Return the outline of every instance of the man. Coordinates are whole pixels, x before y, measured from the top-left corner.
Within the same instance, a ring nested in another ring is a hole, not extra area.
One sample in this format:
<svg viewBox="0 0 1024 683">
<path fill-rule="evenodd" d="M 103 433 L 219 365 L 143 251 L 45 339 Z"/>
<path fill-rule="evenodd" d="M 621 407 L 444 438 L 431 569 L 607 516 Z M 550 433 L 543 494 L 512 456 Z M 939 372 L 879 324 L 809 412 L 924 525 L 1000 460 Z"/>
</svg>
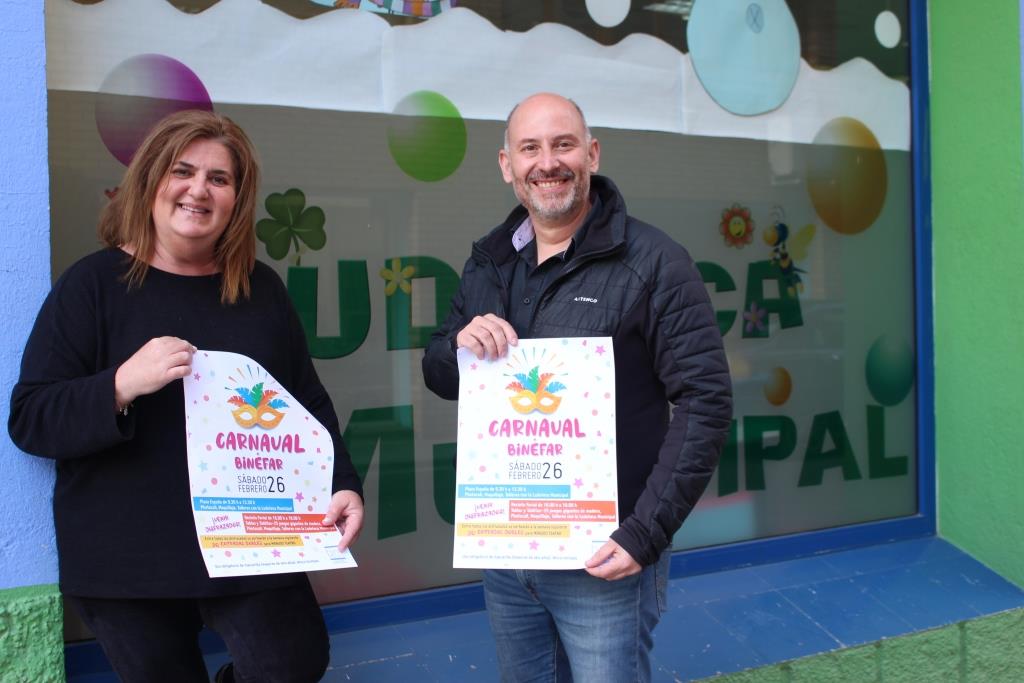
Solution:
<svg viewBox="0 0 1024 683">
<path fill-rule="evenodd" d="M 651 634 L 664 606 L 671 539 L 702 493 L 715 468 L 731 420 L 731 386 L 721 340 L 705 287 L 687 251 L 659 230 L 628 216 L 623 198 L 610 180 L 598 175 L 600 149 L 575 102 L 544 92 L 522 101 L 508 116 L 505 143 L 497 155 L 502 175 L 521 203 L 503 223 L 474 245 L 450 313 L 429 344 L 422 365 L 427 386 L 444 399 L 458 398 L 457 347 L 465 347 L 481 358 L 503 357 L 521 338 L 613 336 L 617 394 L 617 466 L 620 526 L 580 571 L 484 570 L 485 596 L 503 678 L 512 681 L 647 681 L 650 677 Z"/>
</svg>

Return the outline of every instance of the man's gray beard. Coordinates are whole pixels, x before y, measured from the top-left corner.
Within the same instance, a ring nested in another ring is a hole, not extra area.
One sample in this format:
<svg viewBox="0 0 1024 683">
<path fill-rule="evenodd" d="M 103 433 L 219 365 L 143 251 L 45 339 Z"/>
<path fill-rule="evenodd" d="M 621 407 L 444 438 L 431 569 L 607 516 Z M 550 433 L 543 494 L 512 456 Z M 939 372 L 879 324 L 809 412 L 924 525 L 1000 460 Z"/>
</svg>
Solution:
<svg viewBox="0 0 1024 683">
<path fill-rule="evenodd" d="M 556 221 L 564 218 L 572 213 L 576 203 L 580 189 L 574 178 L 569 192 L 564 199 L 553 205 L 544 205 L 529 194 L 528 190 L 524 190 L 526 196 L 520 196 L 518 190 L 516 191 L 517 197 L 521 203 L 528 208 L 530 213 L 545 221 Z"/>
<path fill-rule="evenodd" d="M 564 200 L 553 206 L 549 203 L 546 207 L 539 202 L 533 202 L 532 205 L 533 212 L 541 218 L 547 221 L 554 221 L 565 217 L 571 213 L 576 199 L 577 189 L 574 184 L 571 190 Z"/>
</svg>

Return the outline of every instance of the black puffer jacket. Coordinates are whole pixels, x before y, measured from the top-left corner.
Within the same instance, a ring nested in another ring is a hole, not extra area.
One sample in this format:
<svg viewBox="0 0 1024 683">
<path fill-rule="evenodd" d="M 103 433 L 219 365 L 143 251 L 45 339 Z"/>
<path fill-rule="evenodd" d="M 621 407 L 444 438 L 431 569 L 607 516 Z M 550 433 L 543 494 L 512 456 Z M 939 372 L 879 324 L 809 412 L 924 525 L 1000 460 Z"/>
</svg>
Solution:
<svg viewBox="0 0 1024 683">
<path fill-rule="evenodd" d="M 661 231 L 627 215 L 623 198 L 609 179 L 593 175 L 590 185 L 602 202 L 561 276 L 553 280 L 541 296 L 530 327 L 530 338 L 594 336 L 612 336 L 614 341 L 617 400 L 617 462 L 620 526 L 612 536 L 640 565 L 652 564 L 666 547 L 707 486 L 719 459 L 731 418 L 731 385 L 721 339 L 704 284 L 687 251 Z M 492 313 L 506 319 L 510 277 L 517 257 L 510 236 L 528 214 L 519 205 L 502 224 L 474 245 L 448 318 L 434 334 L 422 361 L 426 385 L 444 399 L 458 399 L 459 378 L 453 338 L 474 316 Z"/>
</svg>

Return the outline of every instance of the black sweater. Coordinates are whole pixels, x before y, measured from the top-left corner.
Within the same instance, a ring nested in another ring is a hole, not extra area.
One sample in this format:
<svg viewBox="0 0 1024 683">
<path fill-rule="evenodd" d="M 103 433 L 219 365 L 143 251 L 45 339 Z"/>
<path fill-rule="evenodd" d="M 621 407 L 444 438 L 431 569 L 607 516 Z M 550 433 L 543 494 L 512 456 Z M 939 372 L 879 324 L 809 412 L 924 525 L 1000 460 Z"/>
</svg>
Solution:
<svg viewBox="0 0 1024 683">
<path fill-rule="evenodd" d="M 57 460 L 53 500 L 62 592 L 76 596 L 120 598 L 203 597 L 241 593 L 288 585 L 305 579 L 299 574 L 210 579 L 200 553 L 191 510 L 186 455 L 182 382 L 175 381 L 153 394 L 138 397 L 125 418 L 114 410 L 114 375 L 117 368 L 151 338 L 170 335 L 185 339 L 200 349 L 230 351 L 252 357 L 269 372 L 329 430 L 335 446 L 333 490 L 362 490 L 344 445 L 333 406 L 312 365 L 303 331 L 280 278 L 267 266 L 258 262 L 250 279 L 252 296 L 233 305 L 220 304 L 220 275 L 185 277 L 150 268 L 141 287 L 128 289 L 123 279 L 130 263 L 125 253 L 109 248 L 81 259 L 58 279 L 41 309 L 23 355 L 20 379 L 12 393 L 9 431 L 14 443 L 29 453 Z"/>
<path fill-rule="evenodd" d="M 628 215 L 623 198 L 609 179 L 594 175 L 590 183 L 601 204 L 589 217 L 581 240 L 558 276 L 552 279 L 540 295 L 529 326 L 530 338 L 597 336 L 612 336 L 615 352 L 617 461 L 620 527 L 611 535 L 640 565 L 655 563 L 705 489 L 718 462 L 732 416 L 731 384 L 722 342 L 704 283 L 687 251 L 663 232 Z M 510 237 L 528 214 L 521 205 L 500 225 L 474 245 L 449 315 L 433 337 L 422 360 L 426 385 L 442 398 L 457 399 L 459 380 L 454 343 L 457 333 L 476 316 L 491 313 L 508 319 L 511 274 L 518 258 Z"/>
</svg>

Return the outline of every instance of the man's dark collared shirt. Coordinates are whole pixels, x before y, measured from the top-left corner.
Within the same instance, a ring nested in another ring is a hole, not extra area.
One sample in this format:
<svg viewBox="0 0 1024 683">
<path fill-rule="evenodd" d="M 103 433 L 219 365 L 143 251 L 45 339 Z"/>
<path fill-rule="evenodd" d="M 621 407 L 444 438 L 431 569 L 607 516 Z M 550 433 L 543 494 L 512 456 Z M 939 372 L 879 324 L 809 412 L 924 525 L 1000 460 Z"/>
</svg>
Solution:
<svg viewBox="0 0 1024 683">
<path fill-rule="evenodd" d="M 560 276 L 586 234 L 587 226 L 600 209 L 600 199 L 591 194 L 592 206 L 586 218 L 573 236 L 565 251 L 550 257 L 543 263 L 537 265 L 537 244 L 535 235 L 523 247 L 516 244 L 516 239 L 523 239 L 524 231 L 528 236 L 533 234 L 532 224 L 528 217 L 518 228 L 513 243 L 517 246 L 518 256 L 510 281 L 510 298 L 508 308 L 508 321 L 520 338 L 529 338 L 529 330 L 539 301 L 548 286 Z"/>
</svg>

